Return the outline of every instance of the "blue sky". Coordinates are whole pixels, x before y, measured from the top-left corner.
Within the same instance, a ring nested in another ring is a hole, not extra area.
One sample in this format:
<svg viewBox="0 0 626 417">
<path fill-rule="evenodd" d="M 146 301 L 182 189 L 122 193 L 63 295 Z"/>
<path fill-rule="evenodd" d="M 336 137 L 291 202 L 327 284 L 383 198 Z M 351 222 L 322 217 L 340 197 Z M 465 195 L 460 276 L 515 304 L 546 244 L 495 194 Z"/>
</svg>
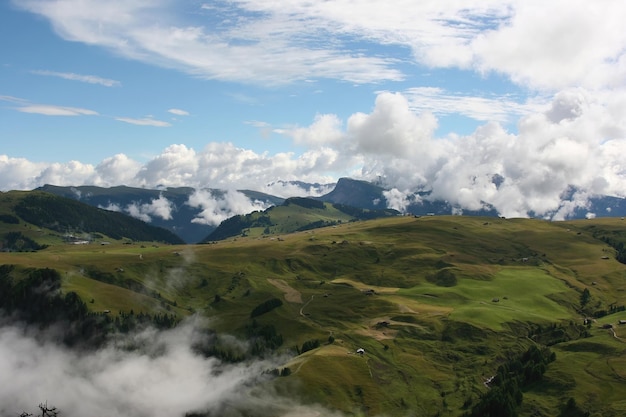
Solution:
<svg viewBox="0 0 626 417">
<path fill-rule="evenodd" d="M 346 118 L 356 111 L 370 111 L 378 91 L 402 91 L 416 87 L 434 87 L 454 94 L 492 98 L 512 94 L 517 102 L 526 99 L 526 93 L 505 78 L 494 74 L 481 75 L 475 72 L 453 69 L 437 70 L 413 61 L 409 47 L 366 42 L 349 35 L 340 43 L 349 50 L 342 53 L 351 58 L 364 54 L 386 61 L 383 69 L 352 71 L 349 65 L 336 71 L 338 75 L 327 77 L 325 68 L 304 78 L 297 72 L 286 73 L 287 81 L 260 62 L 264 73 L 256 80 L 253 71 L 231 76 L 219 74 L 222 69 L 187 66 L 179 60 L 152 56 L 134 59 L 122 56 L 116 49 L 87 44 L 55 30 L 54 23 L 33 12 L 44 8 L 36 2 L 26 2 L 26 8 L 20 8 L 17 3 L 3 5 L 0 21 L 7 35 L 2 39 L 4 94 L 23 101 L 6 100 L 2 103 L 3 136 L 20 138 L 4 145 L 3 152 L 11 156 L 51 162 L 67 162 L 73 160 L 96 164 L 106 157 L 120 152 L 142 162 L 156 155 L 172 143 L 182 143 L 199 150 L 209 142 L 229 142 L 256 152 L 302 152 L 301 148 L 272 130 L 311 124 L 316 114 L 330 113 Z M 242 19 L 251 17 L 242 9 L 228 8 L 225 3 L 217 3 L 227 9 L 215 17 L 207 4 L 188 3 L 174 11 L 178 15 L 170 20 L 181 25 L 198 25 L 209 34 L 225 26 L 220 22 L 232 14 Z M 480 122 L 466 115 L 447 114 L 446 110 L 430 107 L 432 111 L 443 113 L 437 133 L 470 133 Z M 79 117 L 53 116 L 63 107 L 89 111 Z M 307 42 L 311 48 L 323 47 L 331 33 L 322 33 L 319 40 Z M 282 72 L 280 59 L 290 59 L 287 54 L 266 59 L 277 59 L 275 71 Z M 508 128 L 515 129 L 514 116 L 505 120 Z M 243 62 L 231 64 L 246 67 L 245 56 Z M 379 80 L 376 71 L 384 73 Z M 368 80 L 353 82 L 351 78 Z"/>
<path fill-rule="evenodd" d="M 621 29 L 626 11 L 622 1 L 454 1 L 432 2 L 398 1 L 389 6 L 375 1 L 172 1 L 19 0 L 0 3 L 0 172 L 3 178 L 0 189 L 31 189 L 44 183 L 113 185 L 253 188 L 287 195 L 295 190 L 277 190 L 268 186 L 282 179 L 329 183 L 342 176 L 369 179 L 381 178 L 398 193 L 398 207 L 407 203 L 410 193 L 424 188 L 463 207 L 474 208 L 487 202 L 510 214 L 559 209 L 561 193 L 571 185 L 585 191 L 580 201 L 598 192 L 623 196 L 625 168 L 613 154 L 624 147 L 626 37 Z M 497 188 L 490 179 L 496 173 L 506 180 Z"/>
</svg>

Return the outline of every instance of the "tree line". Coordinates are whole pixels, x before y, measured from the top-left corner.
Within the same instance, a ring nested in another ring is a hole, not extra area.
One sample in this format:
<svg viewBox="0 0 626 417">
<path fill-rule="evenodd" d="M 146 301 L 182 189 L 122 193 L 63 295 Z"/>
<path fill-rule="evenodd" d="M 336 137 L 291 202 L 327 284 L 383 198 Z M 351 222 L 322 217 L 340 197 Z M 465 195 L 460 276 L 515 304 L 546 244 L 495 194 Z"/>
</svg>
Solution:
<svg viewBox="0 0 626 417">
<path fill-rule="evenodd" d="M 180 320 L 173 314 L 157 314 L 122 312 L 114 317 L 105 312 L 92 312 L 75 292 L 61 293 L 61 277 L 57 270 L 46 268 L 28 270 L 25 277 L 14 279 L 17 274 L 13 265 L 0 265 L 0 309 L 18 320 L 44 328 L 60 323 L 64 325 L 59 327 L 59 340 L 67 346 L 94 348 L 101 346 L 112 333 L 120 332 L 124 333 L 150 325 L 159 329 L 173 328 Z"/>
<path fill-rule="evenodd" d="M 40 244 L 18 231 L 13 231 L 5 234 L 0 243 L 0 249 L 5 251 L 22 252 L 30 252 L 35 251 L 42 250 L 48 247 L 48 245 Z"/>
<path fill-rule="evenodd" d="M 548 348 L 542 348 L 532 345 L 529 349 L 520 355 L 511 359 L 499 366 L 495 375 L 489 384 L 489 389 L 472 408 L 470 412 L 465 413 L 463 417 L 517 417 L 517 408 L 521 405 L 523 398 L 523 390 L 532 384 L 541 381 L 549 363 L 553 362 L 557 356 Z"/>
<path fill-rule="evenodd" d="M 98 232 L 105 234 L 111 238 L 120 240 L 125 238 L 140 241 L 157 241 L 175 244 L 181 244 L 185 242 L 169 230 L 153 226 L 124 214 L 96 208 L 74 200 L 42 192 L 31 192 L 19 201 L 14 208 L 15 214 L 25 221 L 34 225 L 51 229 L 60 233 L 75 232 L 83 232 L 87 233 Z"/>
</svg>

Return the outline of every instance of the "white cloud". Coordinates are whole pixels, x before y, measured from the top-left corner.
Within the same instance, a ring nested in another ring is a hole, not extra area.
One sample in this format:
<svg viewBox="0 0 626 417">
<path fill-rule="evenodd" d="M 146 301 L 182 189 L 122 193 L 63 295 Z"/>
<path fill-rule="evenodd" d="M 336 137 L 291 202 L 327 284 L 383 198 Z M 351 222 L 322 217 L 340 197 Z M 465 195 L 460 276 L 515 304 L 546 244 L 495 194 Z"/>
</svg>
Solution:
<svg viewBox="0 0 626 417">
<path fill-rule="evenodd" d="M 244 122 L 245 124 L 250 125 L 257 128 L 264 129 L 269 128 L 272 126 L 268 123 L 263 121 L 252 120 Z"/>
<path fill-rule="evenodd" d="M 463 94 L 448 92 L 440 88 L 432 87 L 418 87 L 405 90 L 403 94 L 409 101 L 411 109 L 417 112 L 430 111 L 437 115 L 460 114 L 476 120 L 485 122 L 492 121 L 506 123 L 514 121 L 523 116 L 545 109 L 546 103 L 549 99 L 539 98 L 532 100 L 527 100 L 522 103 L 519 98 L 508 96 L 470 96 Z"/>
<path fill-rule="evenodd" d="M 194 208 L 198 208 L 202 211 L 191 221 L 194 223 L 216 226 L 226 219 L 235 215 L 246 214 L 255 211 L 261 211 L 267 209 L 269 205 L 260 201 L 252 201 L 242 193 L 237 191 L 227 191 L 220 195 L 213 195 L 209 190 L 196 190 L 188 199 L 187 204 Z"/>
<path fill-rule="evenodd" d="M 509 17 L 496 28 L 486 31 L 473 39 L 471 47 L 475 55 L 475 63 L 481 71 L 494 71 L 507 74 L 514 82 L 552 91 L 574 86 L 580 86 L 590 89 L 601 89 L 623 85 L 626 74 L 626 68 L 623 64 L 625 58 L 626 34 L 621 30 L 623 18 L 626 14 L 626 4 L 617 0 L 590 3 L 584 0 L 546 2 L 536 0 L 514 3 Z"/>
<path fill-rule="evenodd" d="M 64 79 L 78 81 L 92 84 L 96 84 L 108 87 L 120 86 L 121 84 L 119 81 L 100 77 L 93 75 L 85 75 L 73 73 L 61 72 L 50 71 L 44 70 L 35 70 L 30 72 L 39 75 L 58 77 Z"/>
<path fill-rule="evenodd" d="M 175 209 L 175 205 L 161 194 L 158 199 L 153 199 L 148 203 L 141 204 L 136 202 L 131 203 L 124 207 L 121 206 L 117 203 L 110 203 L 106 205 L 101 205 L 98 207 L 106 210 L 124 213 L 147 223 L 151 222 L 153 217 L 158 217 L 164 220 L 172 220 L 172 213 Z"/>
<path fill-rule="evenodd" d="M 49 116 L 71 116 L 94 115 L 99 115 L 96 111 L 91 110 L 82 108 L 71 107 L 51 105 L 37 104 L 32 104 L 28 105 L 24 105 L 15 109 L 24 113 L 39 114 Z"/>
<path fill-rule="evenodd" d="M 145 212 L 160 218 L 164 220 L 168 220 L 172 219 L 173 203 L 166 198 L 161 194 L 158 199 L 152 200 L 150 204 L 143 204 Z"/>
<path fill-rule="evenodd" d="M 149 203 L 140 204 L 136 203 L 130 204 L 123 210 L 131 216 L 148 223 L 152 221 L 152 217 L 158 217 L 164 220 L 172 220 L 172 212 L 174 209 L 173 203 L 162 195 L 160 195 L 158 199 L 154 199 Z"/>
<path fill-rule="evenodd" d="M 194 352 L 191 346 L 199 337 L 192 324 L 186 323 L 164 333 L 149 329 L 119 340 L 118 346 L 130 342 L 137 348 L 124 350 L 111 345 L 93 351 L 77 352 L 59 346 L 40 335 L 36 339 L 32 329 L 3 326 L 0 331 L 0 415 L 13 416 L 25 412 L 34 412 L 38 404 L 43 402 L 58 409 L 61 415 L 71 417 L 85 416 L 120 417 L 162 417 L 183 416 L 193 412 L 208 412 L 212 415 L 248 414 L 250 410 L 261 410 L 268 415 L 293 416 L 339 415 L 315 406 L 306 407 L 297 403 L 295 399 L 282 397 L 265 388 L 263 382 L 267 380 L 264 371 L 281 365 L 279 360 L 257 360 L 235 365 L 225 364 L 214 358 L 206 358 Z"/>
<path fill-rule="evenodd" d="M 324 20 L 314 22 L 306 16 L 296 16 L 290 21 L 279 15 L 266 14 L 259 20 L 248 18 L 235 21 L 228 19 L 232 6 L 222 3 L 211 10 L 211 17 L 223 23 L 216 25 L 208 23 L 204 26 L 183 23 L 184 16 L 173 17 L 177 14 L 163 2 L 140 3 L 134 2 L 113 2 L 101 3 L 96 1 L 76 2 L 69 0 L 44 1 L 28 0 L 23 2 L 15 2 L 18 6 L 49 19 L 57 33 L 64 39 L 102 46 L 127 57 L 183 70 L 194 75 L 212 79 L 265 83 L 280 83 L 311 78 L 336 78 L 356 83 L 403 79 L 403 75 L 398 70 L 391 68 L 392 60 L 380 57 L 348 52 L 346 48 L 330 46 L 322 47 L 308 35 L 321 30 L 329 33 L 328 40 L 334 34 L 323 27 Z M 313 24 L 310 33 L 297 34 L 309 21 Z M 232 4 L 246 14 L 248 5 Z"/>
<path fill-rule="evenodd" d="M 56 105 L 41 104 L 37 103 L 32 103 L 28 100 L 12 96 L 0 95 L 0 100 L 17 104 L 20 106 L 15 108 L 16 110 L 24 113 L 39 114 L 49 116 L 69 116 L 98 115 L 98 112 L 88 109 Z"/>
<path fill-rule="evenodd" d="M 95 171 L 93 165 L 88 164 L 84 164 L 78 161 L 70 161 L 67 163 L 52 163 L 42 169 L 35 179 L 35 183 L 40 185 L 49 184 L 79 184 L 89 178 L 93 178 Z"/>
<path fill-rule="evenodd" d="M 138 173 L 141 168 L 141 164 L 139 162 L 132 160 L 123 154 L 118 154 L 111 157 L 106 158 L 95 167 L 96 174 L 94 178 L 90 180 L 95 184 L 108 187 L 112 186 L 128 184 L 133 184 Z"/>
<path fill-rule="evenodd" d="M 328 114 L 319 114 L 315 116 L 313 124 L 305 128 L 297 127 L 286 129 L 275 129 L 274 132 L 286 135 L 292 138 L 296 144 L 306 145 L 314 147 L 322 145 L 331 145 L 340 141 L 343 137 L 343 133 L 341 129 L 342 125 L 341 121 L 336 115 Z"/>
<path fill-rule="evenodd" d="M 590 89 L 603 89 L 622 85 L 626 74 L 626 35 L 622 29 L 626 6 L 621 0 L 608 0 L 600 2 L 555 0 L 550 2 L 541 1 L 487 0 L 432 2 L 398 1 L 391 7 L 381 7 L 379 2 L 368 0 L 338 0 L 331 2 L 288 1 L 262 2 L 247 0 L 212 3 L 210 9 L 199 6 L 200 18 L 190 22 L 165 2 L 109 2 L 66 0 L 45 1 L 25 0 L 14 4 L 50 20 L 56 32 L 65 39 L 104 47 L 131 58 L 180 69 L 192 74 L 212 79 L 262 83 L 281 83 L 296 80 L 331 78 L 360 83 L 370 83 L 385 80 L 401 80 L 406 77 L 399 68 L 403 61 L 385 53 L 388 46 L 406 48 L 413 62 L 432 68 L 456 68 L 503 74 L 521 85 L 554 92 L 567 87 L 580 86 Z M 355 43 L 365 44 L 372 47 L 349 51 Z"/>
<path fill-rule="evenodd" d="M 122 207 L 118 204 L 114 203 L 109 203 L 109 204 L 105 206 L 101 205 L 97 206 L 100 208 L 106 210 L 117 212 L 123 212 L 123 211 Z"/>
<path fill-rule="evenodd" d="M 367 155 L 385 155 L 393 157 L 406 157 L 410 155 L 418 155 L 423 145 L 431 139 L 437 126 L 437 119 L 429 112 L 417 114 L 410 110 L 407 98 L 398 93 L 382 93 L 377 96 L 374 110 L 370 114 L 358 113 L 354 114 L 348 119 L 347 130 L 350 137 L 354 142 L 357 151 Z"/>
<path fill-rule="evenodd" d="M 380 93 L 370 114 L 356 113 L 349 118 L 337 159 L 344 160 L 348 151 L 361 157 L 361 177 L 372 180 L 382 178 L 391 189 L 386 195 L 392 207 L 403 211 L 411 202 L 408 197 L 418 190 L 432 190 L 431 199 L 443 199 L 460 208 L 476 210 L 492 205 L 505 216 L 551 215 L 563 219 L 577 207 L 584 207 L 590 197 L 603 194 L 625 196 L 626 167 L 620 158 L 626 148 L 626 127 L 617 109 L 623 109 L 623 100 L 593 97 L 585 89 L 569 89 L 556 94 L 551 104 L 537 106 L 542 112 L 528 113 L 519 120 L 519 134 L 508 133 L 499 123 L 488 122 L 470 135 L 439 138 L 432 136 L 437 121 L 429 113 L 415 114 L 412 103 L 400 94 Z M 572 186 L 576 191 L 569 202 L 563 201 L 563 196 Z M 498 185 L 494 180 L 494 175 L 502 179 Z M 316 127 L 311 125 L 311 131 L 315 133 Z"/>
<path fill-rule="evenodd" d="M 6 155 L 0 155 L 0 190 L 17 190 L 32 189 L 44 184 L 38 183 L 37 178 L 42 171 L 46 168 L 48 164 L 32 162 L 24 158 L 12 158 Z"/>
<path fill-rule="evenodd" d="M 170 127 L 171 123 L 154 119 L 149 117 L 141 118 L 141 119 L 122 117 L 117 117 L 116 120 L 131 124 L 143 126 L 164 127 Z"/>
<path fill-rule="evenodd" d="M 24 99 L 12 96 L 2 95 L 0 95 L 0 100 L 5 101 L 22 104 L 28 104 L 28 101 Z"/>
<path fill-rule="evenodd" d="M 383 194 L 387 202 L 387 208 L 391 208 L 399 211 L 405 214 L 410 204 L 415 202 L 414 200 L 413 193 L 409 191 L 402 192 L 396 188 L 392 188 L 391 190 L 384 191 Z"/>
<path fill-rule="evenodd" d="M 175 108 L 172 108 L 166 111 L 170 112 L 168 113 L 174 114 L 180 116 L 188 116 L 190 113 L 184 110 Z"/>
<path fill-rule="evenodd" d="M 327 183 L 332 181 L 325 171 L 335 168 L 337 152 L 328 148 L 309 151 L 297 157 L 291 154 L 279 153 L 274 155 L 258 154 L 250 150 L 238 148 L 230 143 L 210 143 L 200 152 L 181 144 L 168 147 L 159 155 L 144 165 L 134 182 L 145 186 L 151 186 L 155 184 L 165 186 L 192 186 L 203 189 L 209 185 L 213 188 L 232 189 L 258 189 L 260 185 L 275 182 L 277 179 Z"/>
<path fill-rule="evenodd" d="M 438 121 L 431 112 L 417 113 L 409 99 L 398 93 L 380 93 L 370 113 L 355 113 L 344 122 L 336 115 L 317 115 L 309 126 L 294 128 L 282 132 L 309 149 L 299 155 L 289 153 L 261 154 L 226 143 L 209 143 L 204 149 L 196 150 L 181 144 L 171 145 L 143 165 L 121 154 L 107 159 L 95 167 L 75 161 L 65 164 L 44 164 L 0 155 L 0 189 L 29 189 L 47 183 L 62 185 L 125 185 L 152 188 L 160 186 L 189 186 L 197 188 L 251 189 L 285 197 L 328 192 L 327 185 L 343 175 L 368 180 L 383 180 L 392 191 L 388 197 L 398 209 L 406 208 L 409 194 L 419 190 L 432 190 L 431 198 L 443 199 L 463 209 L 479 209 L 489 204 L 508 217 L 536 214 L 564 218 L 576 207 L 584 207 L 590 197 L 597 195 L 626 196 L 626 165 L 623 157 L 626 153 L 626 121 L 622 116 L 626 110 L 626 93 L 621 90 L 599 95 L 582 88 L 561 90 L 541 111 L 525 115 L 518 121 L 518 133 L 509 133 L 497 122 L 487 122 L 467 136 L 451 135 L 444 138 L 433 137 Z M 228 213 L 227 207 L 240 205 L 242 212 L 256 209 L 249 201 L 237 200 L 238 194 L 229 194 L 221 199 L 199 194 L 194 204 L 206 211 L 197 221 L 218 222 Z M 308 191 L 280 180 L 323 184 Z M 569 203 L 562 199 L 565 194 L 571 195 Z M 154 215 L 137 209 L 136 214 Z"/>
<path fill-rule="evenodd" d="M 292 182 L 279 181 L 263 185 L 259 190 L 268 194 L 284 198 L 295 197 L 307 197 L 305 196 L 318 197 L 324 195 L 332 191 L 335 185 L 334 183 L 324 183 L 326 184 L 313 183 L 309 186 L 305 187 L 300 182 Z"/>
</svg>

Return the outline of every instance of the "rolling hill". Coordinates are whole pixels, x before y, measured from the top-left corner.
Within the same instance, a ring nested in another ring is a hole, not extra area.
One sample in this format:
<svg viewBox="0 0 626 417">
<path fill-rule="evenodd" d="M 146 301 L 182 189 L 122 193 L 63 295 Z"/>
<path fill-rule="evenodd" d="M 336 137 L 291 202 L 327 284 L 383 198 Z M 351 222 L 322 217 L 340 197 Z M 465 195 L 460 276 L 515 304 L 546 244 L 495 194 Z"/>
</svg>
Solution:
<svg viewBox="0 0 626 417">
<path fill-rule="evenodd" d="M 246 215 L 240 215 L 234 216 L 224 221 L 201 242 L 221 240 L 231 237 L 249 236 L 276 235 L 314 229 L 326 226 L 333 226 L 347 222 L 393 216 L 400 214 L 396 210 L 386 209 L 362 209 L 341 204 L 334 204 L 312 199 L 295 197 L 285 200 L 281 205 L 275 206 L 261 212 L 257 211 Z"/>
<path fill-rule="evenodd" d="M 405 217 L 394 216 L 284 234 L 280 240 L 255 234 L 209 245 L 168 246 L 114 243 L 102 251 L 83 246 L 53 244 L 35 253 L 0 253 L 0 264 L 15 265 L 11 275 L 18 279 L 36 268 L 53 268 L 61 274 L 61 291 L 76 293 L 93 312 L 107 311 L 114 316 L 129 311 L 210 317 L 210 331 L 256 341 L 246 353 L 228 345 L 205 345 L 205 351 L 227 361 L 272 352 L 287 354 L 270 383 L 276 392 L 352 416 L 475 415 L 508 386 L 522 402 L 504 396 L 511 411 L 520 416 L 619 415 L 626 413 L 626 325 L 619 324 L 626 319 L 626 266 L 615 259 L 626 241 L 626 224 L 618 218 L 557 222 L 486 217 L 446 216 Z M 548 348 L 551 356 L 544 362 L 531 362 L 529 357 Z M 257 410 L 246 415 L 270 415 L 267 411 Z"/>
<path fill-rule="evenodd" d="M 97 237 L 101 239 L 152 241 L 173 244 L 182 244 L 182 240 L 170 231 L 150 225 L 129 216 L 119 213 L 96 208 L 80 202 L 48 193 L 35 191 L 29 192 L 12 191 L 0 194 L 0 222 L 5 230 L 3 250 L 22 250 L 39 249 L 34 242 L 42 239 L 45 243 L 71 239 L 75 241 L 89 241 Z"/>
<path fill-rule="evenodd" d="M 50 185 L 46 185 L 37 189 L 37 190 L 80 201 L 95 207 L 119 211 L 131 216 L 140 217 L 148 221 L 155 226 L 166 229 L 177 235 L 187 243 L 198 243 L 217 227 L 203 222 L 194 221 L 203 211 L 203 207 L 190 204 L 190 199 L 197 190 L 187 187 L 155 189 L 149 189 L 121 186 L 107 188 L 94 186 L 83 186 L 69 187 Z M 259 192 L 248 190 L 241 190 L 240 192 L 252 201 L 258 201 L 268 206 L 282 203 L 284 199 Z M 167 214 L 163 215 L 156 211 L 145 212 L 144 207 L 151 207 L 156 202 L 163 202 L 167 207 Z M 214 199 L 220 200 L 227 193 L 223 190 L 207 189 L 205 191 Z M 222 211 L 229 212 L 229 207 L 224 207 Z"/>
</svg>

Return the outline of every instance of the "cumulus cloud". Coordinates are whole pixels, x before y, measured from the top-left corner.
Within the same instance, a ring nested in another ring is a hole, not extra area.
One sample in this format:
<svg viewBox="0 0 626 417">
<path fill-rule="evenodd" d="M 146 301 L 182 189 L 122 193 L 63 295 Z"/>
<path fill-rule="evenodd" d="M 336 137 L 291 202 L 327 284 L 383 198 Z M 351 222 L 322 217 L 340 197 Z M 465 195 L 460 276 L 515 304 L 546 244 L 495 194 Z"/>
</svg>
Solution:
<svg viewBox="0 0 626 417">
<path fill-rule="evenodd" d="M 532 1 L 512 3 L 509 17 L 495 28 L 484 32 L 474 38 L 470 46 L 475 55 L 475 64 L 483 71 L 495 71 L 507 74 L 514 82 L 552 91 L 579 85 L 589 89 L 597 89 L 614 87 L 623 83 L 625 74 L 623 64 L 613 65 L 624 61 L 626 36 L 619 28 L 626 9 L 624 3 L 617 0 L 594 4 L 589 8 L 589 3 L 583 0 L 577 0 L 570 2 L 555 1 L 551 2 Z"/>
<path fill-rule="evenodd" d="M 192 207 L 200 209 L 200 213 L 191 221 L 194 223 L 216 226 L 228 218 L 240 214 L 246 214 L 255 211 L 261 211 L 271 206 L 264 202 L 256 200 L 252 201 L 242 193 L 237 191 L 227 191 L 220 195 L 215 195 L 207 190 L 196 190 L 188 199 L 187 204 Z"/>
<path fill-rule="evenodd" d="M 119 154 L 106 158 L 95 167 L 96 175 L 91 179 L 89 181 L 96 185 L 105 186 L 111 186 L 127 184 L 130 185 L 134 183 L 134 180 L 142 166 L 140 163 L 131 159 L 127 156 L 123 154 Z"/>
<path fill-rule="evenodd" d="M 413 197 L 413 193 L 408 191 L 403 192 L 395 188 L 390 189 L 392 190 L 387 190 L 382 193 L 387 201 L 387 208 L 391 208 L 399 211 L 406 214 L 408 206 L 412 203 Z"/>
<path fill-rule="evenodd" d="M 123 207 L 120 204 L 111 202 L 106 205 L 101 205 L 98 207 L 106 210 L 125 213 L 133 217 L 148 223 L 152 221 L 153 217 L 157 217 L 166 220 L 170 220 L 173 218 L 172 213 L 175 209 L 174 204 L 161 194 L 158 199 L 153 199 L 148 203 L 140 203 L 134 202 Z"/>
<path fill-rule="evenodd" d="M 343 137 L 343 133 L 341 129 L 342 122 L 336 115 L 330 114 L 317 114 L 314 121 L 309 127 L 296 127 L 288 129 L 275 129 L 275 132 L 281 134 L 289 136 L 293 139 L 296 144 L 312 146 L 331 145 L 340 141 Z"/>
<path fill-rule="evenodd" d="M 564 120 L 571 120 L 575 119 L 583 114 L 584 108 L 587 101 L 584 90 L 579 89 L 574 90 L 568 90 L 562 91 L 556 94 L 549 109 L 546 113 L 546 115 L 551 122 L 558 123 Z"/>
<path fill-rule="evenodd" d="M 431 113 L 427 112 L 417 114 L 411 111 L 406 97 L 398 93 L 382 93 L 377 96 L 374 109 L 370 114 L 359 113 L 353 114 L 348 120 L 348 132 L 353 140 L 359 152 L 371 155 L 385 155 L 399 157 L 416 154 L 416 148 L 430 140 L 437 125 L 437 120 Z"/>
<path fill-rule="evenodd" d="M 626 197 L 626 167 L 622 157 L 626 152 L 626 121 L 622 116 L 626 108 L 623 91 L 597 95 L 579 87 L 558 92 L 548 104 L 518 119 L 517 133 L 508 132 L 499 122 L 487 122 L 468 135 L 451 134 L 445 137 L 434 137 L 438 122 L 434 113 L 417 111 L 409 98 L 400 93 L 383 92 L 378 95 L 370 112 L 355 113 L 343 121 L 337 115 L 317 115 L 310 125 L 283 130 L 282 134 L 305 146 L 307 150 L 299 155 L 288 153 L 259 153 L 227 143 L 213 142 L 198 150 L 179 144 L 169 146 L 154 158 L 142 164 L 122 155 L 112 157 L 95 166 L 75 161 L 63 164 L 34 163 L 27 160 L 0 156 L 0 184 L 1 189 L 30 189 L 46 183 L 61 185 L 125 185 L 151 188 L 179 186 L 232 190 L 250 189 L 284 197 L 299 195 L 319 195 L 329 191 L 329 186 L 342 176 L 383 182 L 390 191 L 388 197 L 394 208 L 404 209 L 415 202 L 414 192 L 430 191 L 429 199 L 443 200 L 458 208 L 475 210 L 492 207 L 507 217 L 537 215 L 563 219 L 577 207 L 584 207 L 592 196 L 607 195 Z M 189 203 L 204 210 L 197 222 L 216 224 L 226 216 L 264 208 L 253 202 L 240 200 L 240 195 L 231 192 L 219 197 L 200 193 Z M 157 207 L 138 208 L 133 212 L 138 216 L 153 216 Z M 311 188 L 302 188 L 301 183 L 319 184 Z M 239 208 L 229 211 L 228 205 Z"/>
<path fill-rule="evenodd" d="M 218 143 L 214 142 L 207 145 L 204 149 L 197 151 L 182 144 L 172 145 L 165 149 L 162 153 L 145 164 L 137 175 L 136 182 L 146 186 L 160 185 L 165 186 L 191 186 L 195 188 L 247 189 L 259 190 L 260 185 L 274 182 L 278 179 L 325 183 L 332 182 L 332 177 L 325 172 L 338 166 L 338 152 L 330 148 L 314 149 L 297 156 L 289 153 L 279 153 L 272 155 L 265 153 L 259 154 L 247 149 L 238 148 L 231 143 Z"/>
<path fill-rule="evenodd" d="M 0 155 L 0 172 L 1 184 L 0 189 L 5 190 L 9 190 L 18 189 L 16 190 L 33 189 L 42 184 L 38 182 L 37 177 L 49 164 L 32 162 L 24 158 L 12 158 L 6 155 Z"/>
<path fill-rule="evenodd" d="M 95 172 L 93 165 L 89 164 L 84 164 L 78 161 L 70 161 L 67 163 L 53 163 L 48 165 L 39 173 L 35 179 L 36 183 L 41 185 L 48 184 L 74 183 L 75 184 L 83 182 L 85 178 L 89 178 L 94 176 Z"/>
<path fill-rule="evenodd" d="M 274 361 L 253 361 L 236 365 L 226 365 L 213 358 L 205 358 L 195 353 L 191 346 L 199 336 L 191 322 L 169 331 L 159 332 L 149 329 L 95 351 L 79 352 L 66 349 L 41 337 L 35 338 L 32 329 L 15 326 L 2 326 L 0 333 L 0 416 L 15 416 L 24 411 L 33 412 L 39 402 L 47 402 L 49 406 L 56 406 L 63 416 L 168 417 L 182 417 L 188 413 L 205 411 L 220 414 L 229 409 L 255 410 L 281 416 L 305 415 L 310 416 L 327 415 L 321 407 L 305 407 L 290 399 L 280 397 L 263 388 L 264 371 L 278 366 Z M 129 342 L 139 348 L 131 350 L 122 347 Z M 298 408 L 303 414 L 292 414 Z"/>
<path fill-rule="evenodd" d="M 336 183 L 327 183 L 323 184 L 315 183 L 305 183 L 297 181 L 294 182 L 290 181 L 277 181 L 263 185 L 260 190 L 268 194 L 284 198 L 295 197 L 318 197 L 326 194 L 332 191 Z"/>
<path fill-rule="evenodd" d="M 280 179 L 287 181 L 303 181 L 307 183 L 329 184 L 335 181 L 334 176 L 326 172 L 342 167 L 338 152 L 329 148 L 308 151 L 299 156 L 282 152 L 274 155 L 256 153 L 250 150 L 235 147 L 232 143 L 210 143 L 206 148 L 198 151 L 181 144 L 169 146 L 154 158 L 142 164 L 121 153 L 107 159 L 95 166 L 74 161 L 66 163 L 37 163 L 21 158 L 12 158 L 6 155 L 0 155 L 0 173 L 5 172 L 5 176 L 0 176 L 0 190 L 28 190 L 45 184 L 64 185 L 94 185 L 108 187 L 123 184 L 128 186 L 152 188 L 186 186 L 196 188 L 249 189 L 273 193 L 278 196 L 289 197 L 293 189 L 302 195 L 303 191 L 300 187 L 276 181 Z M 312 195 L 317 195 L 328 187 L 314 187 L 309 189 Z"/>
<path fill-rule="evenodd" d="M 123 211 L 132 216 L 145 222 L 151 222 L 153 217 L 158 217 L 164 220 L 172 220 L 172 212 L 174 208 L 173 203 L 162 195 L 160 195 L 158 199 L 154 199 L 149 203 L 140 204 L 138 203 L 129 204 Z"/>
</svg>

